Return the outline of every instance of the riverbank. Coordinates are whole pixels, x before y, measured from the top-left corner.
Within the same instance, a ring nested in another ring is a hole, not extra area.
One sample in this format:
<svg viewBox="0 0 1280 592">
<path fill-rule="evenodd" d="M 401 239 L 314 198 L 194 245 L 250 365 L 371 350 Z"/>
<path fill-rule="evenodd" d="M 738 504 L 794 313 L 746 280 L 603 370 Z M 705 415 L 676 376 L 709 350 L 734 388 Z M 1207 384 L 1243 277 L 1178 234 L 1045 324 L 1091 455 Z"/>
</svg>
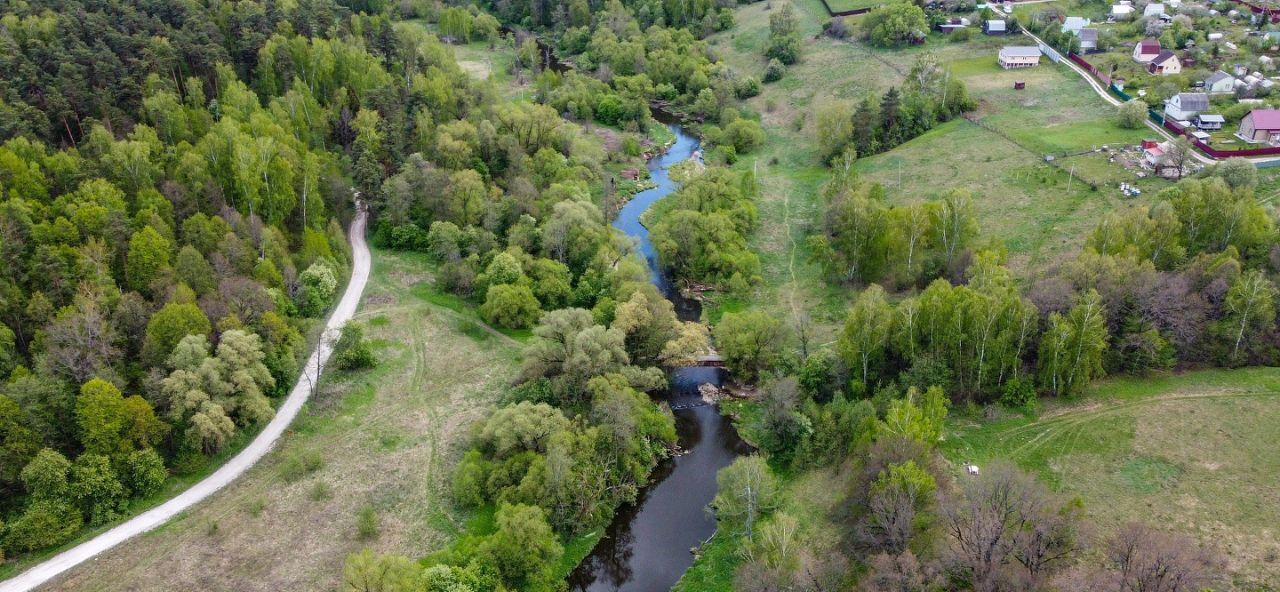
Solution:
<svg viewBox="0 0 1280 592">
<path fill-rule="evenodd" d="M 707 383 L 719 387 L 726 377 L 723 369 L 695 367 L 673 369 L 669 374 L 670 388 L 658 398 L 670 407 L 675 418 L 681 454 L 663 462 L 652 472 L 649 482 L 633 504 L 623 506 L 592 551 L 570 577 L 570 588 L 582 592 L 647 591 L 671 589 L 693 562 L 692 550 L 715 533 L 715 519 L 704 510 L 716 493 L 716 473 L 748 449 L 716 405 L 705 402 L 699 387 Z M 649 170 L 656 187 L 636 194 L 619 212 L 612 225 L 634 239 L 649 268 L 651 280 L 672 302 L 681 320 L 698 320 L 702 314 L 698 303 L 683 298 L 663 274 L 642 216 L 678 188 L 670 173 L 672 167 L 691 158 L 699 148 L 698 139 L 674 125 L 669 126 L 676 139 L 669 149 L 649 163 Z"/>
</svg>

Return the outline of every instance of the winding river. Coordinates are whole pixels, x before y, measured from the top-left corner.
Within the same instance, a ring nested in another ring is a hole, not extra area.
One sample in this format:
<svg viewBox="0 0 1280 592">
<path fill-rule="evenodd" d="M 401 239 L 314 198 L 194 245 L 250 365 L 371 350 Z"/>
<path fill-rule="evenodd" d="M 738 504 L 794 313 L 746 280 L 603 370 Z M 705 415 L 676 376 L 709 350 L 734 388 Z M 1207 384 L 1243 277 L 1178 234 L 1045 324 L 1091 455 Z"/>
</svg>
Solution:
<svg viewBox="0 0 1280 592">
<path fill-rule="evenodd" d="M 673 408 L 682 454 L 659 464 L 635 503 L 621 507 L 601 540 L 568 579 L 572 590 L 586 592 L 626 591 L 649 592 L 669 590 L 694 561 L 691 549 L 706 541 L 715 531 L 715 519 L 704 509 L 716 493 L 716 472 L 750 449 L 736 435 L 729 419 L 721 415 L 715 405 L 704 403 L 697 387 L 703 383 L 721 384 L 725 372 L 717 368 L 690 367 L 671 370 L 669 390 L 660 396 Z M 676 125 L 668 125 L 676 135 L 676 142 L 667 152 L 651 160 L 648 166 L 655 187 L 639 193 L 622 208 L 612 225 L 635 239 L 648 265 L 653 283 L 674 305 L 681 320 L 697 320 L 701 311 L 697 302 L 682 298 L 661 271 L 647 229 L 640 223 L 640 216 L 655 203 L 678 188 L 668 175 L 669 167 L 692 156 L 699 146 L 698 140 Z"/>
</svg>

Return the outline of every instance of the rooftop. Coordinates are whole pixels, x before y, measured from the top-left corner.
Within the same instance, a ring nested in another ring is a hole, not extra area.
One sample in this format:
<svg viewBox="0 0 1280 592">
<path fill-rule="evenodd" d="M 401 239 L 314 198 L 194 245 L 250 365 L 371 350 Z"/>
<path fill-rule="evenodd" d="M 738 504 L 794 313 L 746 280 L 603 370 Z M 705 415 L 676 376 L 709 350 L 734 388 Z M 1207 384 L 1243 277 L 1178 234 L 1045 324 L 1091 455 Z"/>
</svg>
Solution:
<svg viewBox="0 0 1280 592">
<path fill-rule="evenodd" d="M 1005 46 L 1000 51 L 1000 55 L 1011 57 L 1041 57 L 1041 50 L 1036 46 Z"/>
<path fill-rule="evenodd" d="M 1183 111 L 1197 111 L 1206 109 L 1210 106 L 1207 93 L 1180 93 L 1175 96 L 1178 98 L 1180 106 Z"/>
<path fill-rule="evenodd" d="M 1276 109 L 1254 109 L 1246 116 L 1251 118 L 1255 129 L 1274 130 L 1280 130 L 1280 110 Z"/>
</svg>

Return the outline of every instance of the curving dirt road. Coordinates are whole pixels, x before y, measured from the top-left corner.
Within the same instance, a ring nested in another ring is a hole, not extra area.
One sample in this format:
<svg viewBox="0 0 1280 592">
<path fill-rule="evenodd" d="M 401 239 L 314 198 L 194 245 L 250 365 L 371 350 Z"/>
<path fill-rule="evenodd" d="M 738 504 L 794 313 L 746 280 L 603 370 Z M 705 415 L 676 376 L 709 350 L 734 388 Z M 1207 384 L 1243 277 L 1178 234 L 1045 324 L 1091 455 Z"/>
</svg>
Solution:
<svg viewBox="0 0 1280 592">
<path fill-rule="evenodd" d="M 0 584 L 0 592 L 25 592 L 35 588 L 73 567 L 133 537 L 155 528 L 231 483 L 266 455 L 291 423 L 311 394 L 312 386 L 328 359 L 340 328 L 354 315 L 369 277 L 371 258 L 365 239 L 366 211 L 360 206 L 348 232 L 354 258 L 350 281 L 341 300 L 329 318 L 316 349 L 309 358 L 295 386 L 274 417 L 250 444 L 212 474 L 161 505 L 151 509 L 87 541 L 32 567 Z"/>
</svg>

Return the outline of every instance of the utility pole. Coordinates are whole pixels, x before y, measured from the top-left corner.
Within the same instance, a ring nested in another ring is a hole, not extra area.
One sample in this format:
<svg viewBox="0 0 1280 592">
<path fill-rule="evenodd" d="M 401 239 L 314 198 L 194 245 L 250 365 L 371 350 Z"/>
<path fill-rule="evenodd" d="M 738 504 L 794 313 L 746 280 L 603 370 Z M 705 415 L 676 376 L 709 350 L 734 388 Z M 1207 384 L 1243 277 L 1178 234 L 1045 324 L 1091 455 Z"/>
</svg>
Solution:
<svg viewBox="0 0 1280 592">
<path fill-rule="evenodd" d="M 1067 191 L 1069 193 L 1071 189 L 1072 184 L 1074 177 L 1074 171 L 1075 165 L 1073 163 L 1070 169 L 1069 174 L 1069 181 Z"/>
</svg>

